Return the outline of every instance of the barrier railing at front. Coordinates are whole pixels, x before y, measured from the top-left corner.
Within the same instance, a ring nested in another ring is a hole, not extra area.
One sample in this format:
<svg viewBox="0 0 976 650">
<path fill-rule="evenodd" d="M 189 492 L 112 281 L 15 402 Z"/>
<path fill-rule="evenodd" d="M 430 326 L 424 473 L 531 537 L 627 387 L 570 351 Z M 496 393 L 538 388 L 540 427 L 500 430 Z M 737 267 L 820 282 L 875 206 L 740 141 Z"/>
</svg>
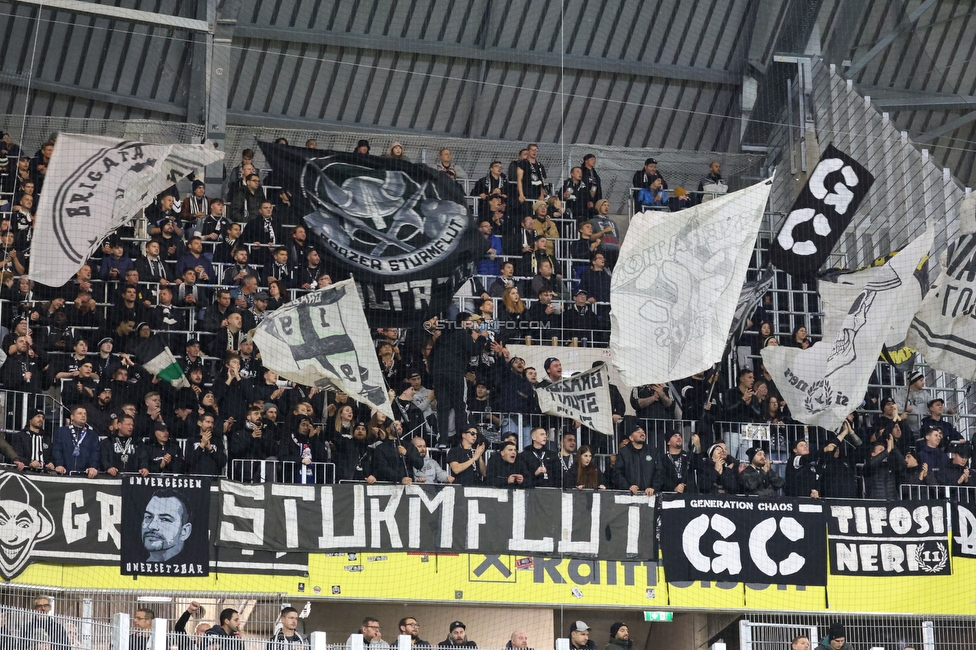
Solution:
<svg viewBox="0 0 976 650">
<path fill-rule="evenodd" d="M 976 503 L 976 487 L 935 485 L 924 485 L 902 484 L 901 489 L 901 500 L 947 500 L 954 503 L 963 503 L 967 504 Z"/>
<path fill-rule="evenodd" d="M 335 483 L 335 463 L 317 462 L 304 463 L 297 461 L 284 461 L 269 459 L 234 459 L 231 464 L 229 479 L 251 483 L 261 483 L 265 482 L 311 484 Z"/>
</svg>

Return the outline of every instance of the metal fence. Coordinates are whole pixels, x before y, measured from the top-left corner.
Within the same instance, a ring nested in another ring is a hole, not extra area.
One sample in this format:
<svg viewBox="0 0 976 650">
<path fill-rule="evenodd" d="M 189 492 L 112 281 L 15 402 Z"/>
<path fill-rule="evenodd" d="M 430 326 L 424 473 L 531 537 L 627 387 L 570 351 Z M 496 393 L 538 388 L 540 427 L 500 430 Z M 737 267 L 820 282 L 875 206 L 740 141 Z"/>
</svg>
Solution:
<svg viewBox="0 0 976 650">
<path fill-rule="evenodd" d="M 970 650 L 976 646 L 976 620 L 970 617 L 935 617 L 880 615 L 806 615 L 792 614 L 751 614 L 739 621 L 736 630 L 727 630 L 726 636 L 739 635 L 739 650 L 782 650 L 790 647 L 791 640 L 797 636 L 808 636 L 813 649 L 824 636 L 833 622 L 843 622 L 847 641 L 852 650 L 901 650 L 910 647 L 920 650 Z"/>
</svg>

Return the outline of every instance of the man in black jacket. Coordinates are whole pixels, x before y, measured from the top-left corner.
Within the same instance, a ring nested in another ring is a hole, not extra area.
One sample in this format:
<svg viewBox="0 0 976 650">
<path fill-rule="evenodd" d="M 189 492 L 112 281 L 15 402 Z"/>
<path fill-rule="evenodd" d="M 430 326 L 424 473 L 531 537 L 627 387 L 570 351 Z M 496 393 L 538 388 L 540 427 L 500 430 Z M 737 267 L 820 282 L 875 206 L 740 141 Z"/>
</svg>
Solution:
<svg viewBox="0 0 976 650">
<path fill-rule="evenodd" d="M 503 443 L 500 450 L 489 458 L 487 465 L 487 476 L 486 481 L 489 486 L 501 488 L 514 487 L 523 487 L 527 484 L 517 461 L 517 444 L 511 440 Z"/>
<path fill-rule="evenodd" d="M 745 451 L 750 464 L 740 473 L 741 492 L 751 496 L 773 497 L 778 495 L 778 491 L 784 484 L 784 479 L 771 470 L 770 461 L 766 458 L 764 450 L 759 447 L 753 447 Z"/>
<path fill-rule="evenodd" d="M 634 495 L 642 493 L 652 497 L 656 492 L 655 485 L 657 471 L 657 462 L 651 449 L 645 447 L 646 435 L 644 430 L 636 420 L 628 418 L 625 427 L 625 431 L 630 442 L 618 450 L 617 458 L 612 471 L 614 489 L 629 491 Z"/>
<path fill-rule="evenodd" d="M 437 397 L 438 449 L 448 449 L 451 433 L 449 426 L 451 412 L 454 412 L 456 431 L 463 431 L 467 426 L 465 399 L 465 375 L 468 369 L 469 360 L 480 353 L 483 347 L 481 338 L 486 332 L 476 326 L 482 323 L 481 317 L 460 312 L 454 322 L 454 327 L 442 331 L 431 352 L 430 363 L 432 378 L 432 388 Z"/>
<path fill-rule="evenodd" d="M 25 467 L 38 471 L 48 470 L 52 471 L 56 468 L 53 462 L 52 443 L 52 437 L 44 431 L 44 413 L 40 409 L 30 412 L 27 425 L 23 430 L 15 432 L 11 437 L 10 442 L 19 459 L 24 463 Z"/>
<path fill-rule="evenodd" d="M 214 425 L 215 421 L 213 415 L 206 413 L 199 417 L 197 423 L 199 434 L 187 440 L 188 450 L 186 454 L 186 470 L 188 474 L 215 476 L 222 476 L 223 469 L 227 462 L 227 457 L 223 450 L 222 435 L 214 436 Z"/>
<path fill-rule="evenodd" d="M 373 445 L 371 475 L 377 481 L 389 482 L 409 485 L 413 483 L 413 469 L 423 469 L 423 460 L 413 443 L 404 444 L 399 440 L 395 429 L 391 431 L 385 427 L 378 427 L 380 441 Z"/>
<path fill-rule="evenodd" d="M 518 462 L 527 483 L 526 487 L 559 487 L 562 482 L 562 472 L 558 454 L 547 449 L 548 432 L 542 427 L 535 427 L 530 432 L 531 444 L 525 447 L 519 456 Z"/>
<path fill-rule="evenodd" d="M 674 430 L 668 440 L 666 452 L 660 456 L 656 477 L 656 491 L 661 492 L 693 493 L 698 491 L 695 470 L 699 465 L 701 450 L 700 441 L 696 433 L 691 439 L 692 453 L 683 451 L 683 436 L 681 431 Z"/>
<path fill-rule="evenodd" d="M 138 462 L 139 472 L 144 478 L 150 474 L 178 474 L 182 472 L 184 461 L 183 454 L 178 444 L 170 439 L 168 426 L 161 421 L 155 425 L 155 431 L 151 440 L 138 449 Z"/>
<path fill-rule="evenodd" d="M 786 476 L 784 492 L 786 496 L 795 497 L 805 497 L 820 498 L 818 469 L 814 463 L 815 459 L 814 455 L 810 453 L 809 443 L 801 438 L 794 443 L 793 452 L 786 470 Z"/>
<path fill-rule="evenodd" d="M 137 444 L 132 436 L 134 429 L 134 418 L 126 413 L 118 418 L 115 437 L 106 437 L 101 443 L 101 470 L 114 477 L 121 473 L 135 473 L 138 469 L 138 453 Z"/>
</svg>

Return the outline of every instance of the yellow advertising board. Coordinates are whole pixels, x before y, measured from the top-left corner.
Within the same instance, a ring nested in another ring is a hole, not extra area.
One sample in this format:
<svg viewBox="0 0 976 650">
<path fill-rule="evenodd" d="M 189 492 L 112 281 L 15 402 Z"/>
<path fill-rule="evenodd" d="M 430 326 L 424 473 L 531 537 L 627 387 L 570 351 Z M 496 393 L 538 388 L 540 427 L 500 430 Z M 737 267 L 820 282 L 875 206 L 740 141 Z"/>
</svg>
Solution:
<svg viewBox="0 0 976 650">
<path fill-rule="evenodd" d="M 768 586 L 705 582 L 666 584 L 663 569 L 651 563 L 592 561 L 564 558 L 537 558 L 520 556 L 344 553 L 310 555 L 308 576 L 276 576 L 221 573 L 199 578 L 130 577 L 120 575 L 119 568 L 36 563 L 11 582 L 77 589 L 135 590 L 146 592 L 269 593 L 300 597 L 345 600 L 391 600 L 416 602 L 655 609 L 687 609 L 834 612 L 861 612 L 971 615 L 976 609 L 976 560 L 952 558 L 952 576 L 912 577 L 855 577 L 829 576 L 827 587 Z"/>
</svg>

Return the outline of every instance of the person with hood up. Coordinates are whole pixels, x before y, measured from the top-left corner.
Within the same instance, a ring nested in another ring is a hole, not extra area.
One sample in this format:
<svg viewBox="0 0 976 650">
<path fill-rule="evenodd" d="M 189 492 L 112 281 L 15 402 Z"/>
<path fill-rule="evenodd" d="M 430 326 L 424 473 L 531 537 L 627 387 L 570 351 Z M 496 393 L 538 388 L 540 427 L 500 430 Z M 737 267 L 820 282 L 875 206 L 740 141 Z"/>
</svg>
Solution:
<svg viewBox="0 0 976 650">
<path fill-rule="evenodd" d="M 834 622 L 828 629 L 828 633 L 820 642 L 817 647 L 817 650 L 823 649 L 828 650 L 851 650 L 851 645 L 846 642 L 846 631 L 844 625 L 839 622 Z"/>
<path fill-rule="evenodd" d="M 629 638 L 629 629 L 623 622 L 616 622 L 610 626 L 610 639 L 608 644 L 606 645 L 605 650 L 631 650 L 632 646 L 632 642 Z"/>
</svg>

